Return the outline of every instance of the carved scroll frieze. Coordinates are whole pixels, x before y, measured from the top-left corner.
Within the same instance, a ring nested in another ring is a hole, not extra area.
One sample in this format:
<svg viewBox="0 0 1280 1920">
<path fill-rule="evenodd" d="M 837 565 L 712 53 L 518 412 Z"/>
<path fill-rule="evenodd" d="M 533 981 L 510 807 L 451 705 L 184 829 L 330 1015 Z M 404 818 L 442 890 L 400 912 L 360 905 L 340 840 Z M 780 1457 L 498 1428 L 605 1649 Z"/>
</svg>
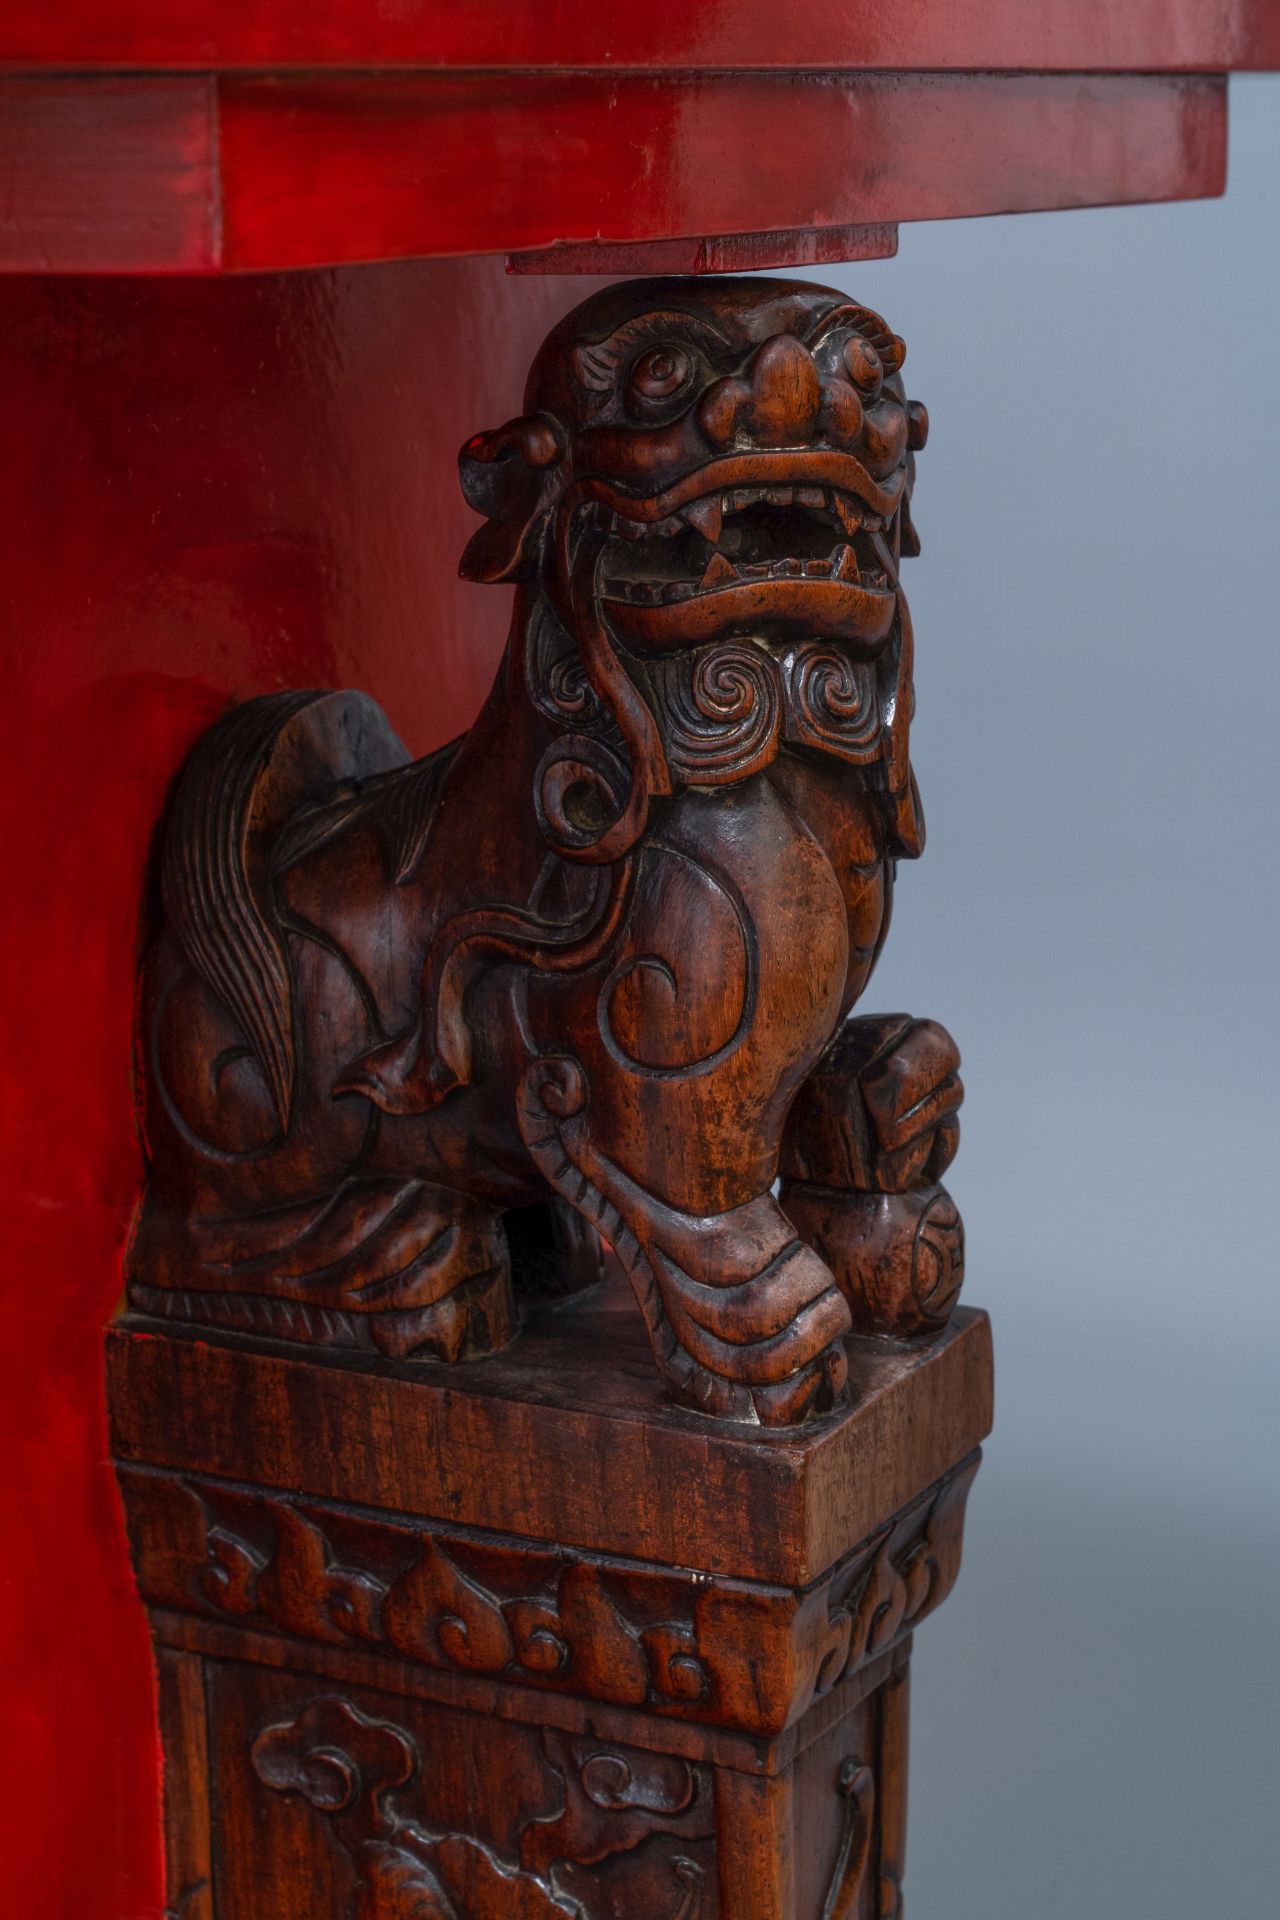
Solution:
<svg viewBox="0 0 1280 1920">
<path fill-rule="evenodd" d="M 525 1822 L 514 1858 L 506 1858 L 472 1832 L 440 1831 L 405 1808 L 431 1760 L 405 1728 L 367 1714 L 339 1693 L 314 1695 L 286 1718 L 271 1718 L 254 1737 L 249 1760 L 260 1783 L 272 1793 L 297 1796 L 327 1822 L 334 1843 L 348 1855 L 356 1877 L 347 1920 L 590 1920 L 605 1909 L 596 1903 L 593 1869 L 645 1847 L 644 1882 L 666 1875 L 671 1903 L 655 1920 L 714 1920 L 716 1906 L 708 1875 L 713 1818 L 708 1770 L 685 1760 L 547 1732 L 542 1736 L 546 1765 L 560 1785 L 561 1812 Z M 680 1844 L 697 1847 L 702 1858 L 690 1858 Z"/>
<path fill-rule="evenodd" d="M 358 1648 L 438 1668 L 770 1735 L 779 1731 L 813 1700 L 885 1650 L 946 1597 L 958 1571 L 965 1501 L 977 1456 L 807 1588 L 792 1589 L 575 1554 L 530 1542 L 432 1527 L 380 1514 L 137 1468 L 121 1468 L 140 1589 L 149 1605 L 255 1626 L 329 1646 Z"/>
</svg>

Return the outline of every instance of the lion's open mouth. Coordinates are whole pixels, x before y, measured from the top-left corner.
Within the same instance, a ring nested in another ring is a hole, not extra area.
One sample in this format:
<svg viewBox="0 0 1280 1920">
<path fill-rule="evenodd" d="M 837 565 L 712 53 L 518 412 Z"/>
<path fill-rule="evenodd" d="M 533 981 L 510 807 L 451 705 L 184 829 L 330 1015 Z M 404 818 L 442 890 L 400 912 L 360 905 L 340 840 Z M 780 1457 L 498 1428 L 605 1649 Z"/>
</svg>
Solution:
<svg viewBox="0 0 1280 1920">
<path fill-rule="evenodd" d="M 758 484 L 734 487 L 693 498 L 662 520 L 640 520 L 595 500 L 581 511 L 606 535 L 597 573 L 605 612 L 622 637 L 642 646 L 663 648 L 691 644 L 727 631 L 798 627 L 844 641 L 861 651 L 875 651 L 890 630 L 895 604 L 896 570 L 887 521 L 850 493 L 828 486 Z"/>
</svg>

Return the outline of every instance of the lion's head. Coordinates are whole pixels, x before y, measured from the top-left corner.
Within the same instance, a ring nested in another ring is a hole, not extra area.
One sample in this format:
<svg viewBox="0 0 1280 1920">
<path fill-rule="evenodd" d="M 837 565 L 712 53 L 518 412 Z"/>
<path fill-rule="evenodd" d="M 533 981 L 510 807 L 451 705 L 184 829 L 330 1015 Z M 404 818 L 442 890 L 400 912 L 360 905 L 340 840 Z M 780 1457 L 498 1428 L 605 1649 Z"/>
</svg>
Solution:
<svg viewBox="0 0 1280 1920">
<path fill-rule="evenodd" d="M 530 369 L 524 416 L 468 441 L 459 456 L 464 493 L 487 521 L 467 546 L 461 572 L 476 580 L 525 582 L 576 645 L 586 679 L 621 734 L 630 763 L 630 790 L 601 831 L 564 850 L 593 860 L 617 857 L 642 829 L 651 795 L 675 784 L 653 710 L 653 689 L 670 657 L 726 640 L 743 640 L 778 659 L 800 639 L 824 644 L 827 660 L 873 676 L 875 751 L 892 811 L 907 818 L 910 631 L 898 583 L 901 557 L 917 550 L 908 510 L 914 463 L 928 428 L 924 408 L 906 399 L 900 376 L 905 349 L 879 316 L 834 290 L 768 278 L 630 281 L 595 294 L 555 327 Z"/>
</svg>

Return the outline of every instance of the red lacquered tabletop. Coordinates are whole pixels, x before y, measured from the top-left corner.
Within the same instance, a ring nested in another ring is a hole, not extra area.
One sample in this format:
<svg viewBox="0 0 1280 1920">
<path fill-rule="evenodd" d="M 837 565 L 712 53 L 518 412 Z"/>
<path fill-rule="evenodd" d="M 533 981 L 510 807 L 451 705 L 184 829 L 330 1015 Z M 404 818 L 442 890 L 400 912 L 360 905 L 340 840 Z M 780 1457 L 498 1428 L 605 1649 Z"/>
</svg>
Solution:
<svg viewBox="0 0 1280 1920">
<path fill-rule="evenodd" d="M 633 7 L 478 0 L 372 8 L 342 0 L 305 8 L 269 0 L 232 8 L 213 0 L 177 8 L 146 0 L 104 9 L 87 0 L 22 1 L 0 23 L 0 270 L 211 272 L 490 252 L 522 254 L 524 268 L 578 263 L 556 248 L 593 248 L 590 264 L 610 268 L 615 248 L 689 239 L 677 265 L 717 265 L 698 242 L 764 234 L 717 264 L 768 264 L 887 252 L 898 221 L 1212 195 L 1224 182 L 1226 71 L 1280 64 L 1280 10 L 1266 0 L 1132 0 L 1122 8 L 1092 0 L 1004 0 L 886 5 L 880 0 Z"/>
</svg>

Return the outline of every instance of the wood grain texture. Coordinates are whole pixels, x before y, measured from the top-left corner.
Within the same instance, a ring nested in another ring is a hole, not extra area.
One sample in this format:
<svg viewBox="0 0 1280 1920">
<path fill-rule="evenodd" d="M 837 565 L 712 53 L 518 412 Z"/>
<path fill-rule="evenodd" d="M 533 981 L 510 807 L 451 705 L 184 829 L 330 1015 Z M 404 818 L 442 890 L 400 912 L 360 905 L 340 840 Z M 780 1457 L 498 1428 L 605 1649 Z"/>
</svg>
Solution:
<svg viewBox="0 0 1280 1920">
<path fill-rule="evenodd" d="M 445 1919 L 562 1920 L 813 1920 L 898 1912 L 905 1814 L 905 1678 L 912 1633 L 947 1596 L 958 1572 L 964 1505 L 978 1459 L 962 1458 L 860 1540 L 834 1532 L 844 1549 L 819 1577 L 799 1586 L 698 1571 L 686 1560 L 585 1554 L 557 1540 L 463 1528 L 456 1519 L 366 1505 L 386 1436 L 363 1453 L 346 1447 L 333 1396 L 348 1403 L 353 1430 L 369 1400 L 369 1375 L 313 1356 L 298 1364 L 330 1384 L 325 1417 L 295 1405 L 283 1421 L 272 1375 L 258 1371 L 239 1384 L 238 1419 L 263 1466 L 286 1428 L 310 1450 L 312 1476 L 326 1459 L 342 1476 L 343 1498 L 333 1502 L 189 1472 L 172 1449 L 179 1423 L 149 1420 L 146 1463 L 119 1465 L 135 1567 L 151 1619 L 161 1676 L 172 1914 L 214 1920 L 297 1914 L 298 1920 Z M 659 1409 L 608 1450 L 627 1480 L 611 1502 L 615 1538 L 637 1513 L 655 1516 L 672 1484 L 662 1428 L 676 1416 Z M 116 1337 L 112 1401 L 146 1415 L 153 1378 L 138 1363 L 150 1349 L 213 1351 L 167 1333 Z M 536 1438 L 504 1478 L 526 1526 L 536 1515 L 536 1490 L 563 1470 Z M 758 1438 L 720 1527 L 757 1517 L 778 1443 Z M 903 1425 L 928 1427 L 943 1458 L 927 1362 L 920 1355 L 895 1387 Z M 432 1504 L 453 1510 L 449 1460 L 459 1427 L 450 1423 Z M 952 1373 L 948 1393 L 956 1401 L 973 1386 Z M 578 1434 L 578 1477 L 591 1467 Z M 204 1378 L 202 1397 L 226 1384 Z"/>
<path fill-rule="evenodd" d="M 164 1752 L 164 1773 L 166 1897 L 165 1920 L 214 1920 L 210 1802 L 212 1786 L 207 1766 L 208 1736 L 204 1662 L 191 1653 L 158 1645 L 155 1656 L 161 1740 Z"/>
<path fill-rule="evenodd" d="M 363 1506 L 265 1494 L 262 1489 L 147 1467 L 120 1468 L 139 1589 L 149 1607 L 285 1639 L 284 1664 L 297 1657 L 297 1641 L 358 1651 L 398 1674 L 407 1660 L 458 1681 L 453 1696 L 487 1704 L 492 1680 L 773 1740 L 904 1639 L 950 1593 L 958 1573 L 965 1502 L 978 1464 L 972 1454 L 804 1587 L 718 1576 L 659 1561 L 586 1555 L 558 1543 L 460 1528 Z"/>
<path fill-rule="evenodd" d="M 373 11 L 356 0 L 322 0 L 303 9 L 282 0 L 244 0 L 232 11 L 218 0 L 194 0 L 179 10 L 158 0 L 133 0 L 104 9 L 93 0 L 14 0 L 0 29 L 0 59 L 24 63 L 148 66 L 404 65 L 430 67 L 797 68 L 1207 71 L 1272 65 L 1280 61 L 1280 25 L 1268 0 L 1126 0 L 1124 7 L 1077 0 L 934 0 L 927 7 L 890 0 L 795 0 L 784 8 L 757 0 L 734 6 L 691 9 L 669 1 L 640 8 L 601 7 L 592 0 L 566 0 L 551 10 L 537 0 L 414 0 Z"/>
<path fill-rule="evenodd" d="M 595 1302 L 536 1315 L 508 1352 L 473 1368 L 413 1370 L 330 1357 L 324 1362 L 227 1338 L 179 1338 L 125 1320 L 108 1335 L 113 1451 L 123 1461 L 164 1460 L 184 1472 L 451 1519 L 462 1526 L 531 1536 L 601 1553 L 665 1561 L 729 1575 L 805 1585 L 980 1443 L 992 1423 L 990 1334 L 985 1315 L 960 1307 L 946 1332 L 917 1351 L 853 1344 L 849 1355 L 856 1407 L 832 1422 L 759 1441 L 663 1405 L 642 1337 L 619 1289 Z M 637 1485 L 631 1464 L 642 1446 L 652 1471 Z M 505 1463 L 535 1460 L 537 1474 L 508 1474 Z"/>
<path fill-rule="evenodd" d="M 645 244 L 702 235 L 714 270 L 750 264 L 738 236 L 797 231 L 796 243 L 765 249 L 781 265 L 834 257 L 821 232 L 995 212 L 1197 197 L 1221 192 L 1225 166 L 1226 88 L 1216 78 L 1121 74 L 868 73 L 363 72 L 55 77 L 10 74 L 1 81 L 0 270 L 169 272 L 258 270 L 425 256 Z M 759 128 L 803 128 L 803 137 L 759 138 Z"/>
</svg>

